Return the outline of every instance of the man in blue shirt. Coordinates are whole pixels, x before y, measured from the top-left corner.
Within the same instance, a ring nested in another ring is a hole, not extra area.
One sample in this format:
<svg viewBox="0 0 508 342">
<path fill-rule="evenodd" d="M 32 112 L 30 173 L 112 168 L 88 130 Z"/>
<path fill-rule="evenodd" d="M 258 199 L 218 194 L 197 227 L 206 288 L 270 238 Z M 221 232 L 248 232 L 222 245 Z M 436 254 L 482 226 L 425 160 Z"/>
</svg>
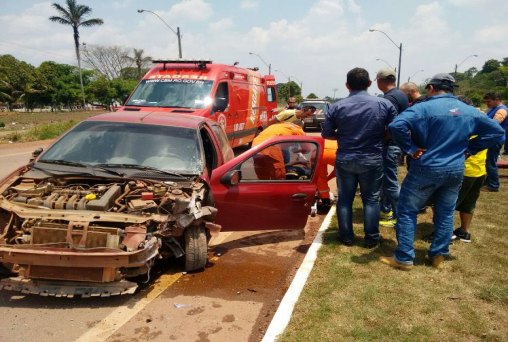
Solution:
<svg viewBox="0 0 508 342">
<path fill-rule="evenodd" d="M 381 202 L 380 225 L 392 227 L 395 225 L 396 209 L 399 194 L 398 169 L 399 159 L 403 156 L 400 148 L 394 143 L 392 139 L 386 139 L 383 151 L 383 170 L 384 174 L 383 178 L 381 194 Z M 396 75 L 393 69 L 386 68 L 378 71 L 376 78 L 378 88 L 384 93 L 383 97 L 391 102 L 395 107 L 399 114 L 409 107 L 409 101 L 406 94 L 396 87 Z"/>
<path fill-rule="evenodd" d="M 350 247 L 354 241 L 354 236 L 352 224 L 352 206 L 358 184 L 359 184 L 364 208 L 364 247 L 371 248 L 376 247 L 380 240 L 379 229 L 379 197 L 383 174 L 383 144 L 387 125 L 392 121 L 396 114 L 395 108 L 388 100 L 370 95 L 366 91 L 371 84 L 368 72 L 361 68 L 354 68 L 348 72 L 346 86 L 351 93 L 348 97 L 337 102 L 332 105 L 323 124 L 322 135 L 325 139 L 337 139 L 339 146 L 336 157 L 336 174 L 339 192 L 338 198 L 337 211 L 339 226 L 339 241 Z"/>
<path fill-rule="evenodd" d="M 396 233 L 398 244 L 393 257 L 380 257 L 381 261 L 395 268 L 408 270 L 412 267 L 415 256 L 414 241 L 416 226 L 416 218 L 419 210 L 431 196 L 434 201 L 434 234 L 428 255 L 433 267 L 440 269 L 445 258 L 449 253 L 449 245 L 453 231 L 454 209 L 464 173 L 464 158 L 500 142 L 504 141 L 504 132 L 498 124 L 474 108 L 462 102 L 453 96 L 455 81 L 450 74 L 437 74 L 429 82 L 426 87 L 428 98 L 404 111 L 388 126 L 394 141 L 413 159 L 407 175 L 402 184 L 397 210 Z M 473 134 L 478 136 L 470 139 Z"/>
<path fill-rule="evenodd" d="M 497 144 L 488 148 L 486 165 L 487 173 L 486 184 L 482 189 L 483 191 L 494 192 L 498 192 L 500 187 L 497 163 L 502 144 Z M 487 116 L 497 122 L 506 131 L 508 124 L 508 107 L 502 103 L 499 94 L 491 92 L 484 95 L 484 101 L 488 108 Z"/>
</svg>

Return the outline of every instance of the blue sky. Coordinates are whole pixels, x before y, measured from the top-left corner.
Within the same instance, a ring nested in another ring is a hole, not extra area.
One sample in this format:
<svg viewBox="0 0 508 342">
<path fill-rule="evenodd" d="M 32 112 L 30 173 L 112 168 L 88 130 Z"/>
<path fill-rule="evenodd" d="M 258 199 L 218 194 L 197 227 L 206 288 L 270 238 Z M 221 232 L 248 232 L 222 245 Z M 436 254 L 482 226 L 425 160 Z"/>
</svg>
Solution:
<svg viewBox="0 0 508 342">
<path fill-rule="evenodd" d="M 337 96 L 348 96 L 344 84 L 347 71 L 357 66 L 366 68 L 374 79 L 376 71 L 388 65 L 397 66 L 399 49 L 380 32 L 369 32 L 369 28 L 381 29 L 398 44 L 403 43 L 401 81 L 411 80 L 420 83 L 438 72 L 453 72 L 455 64 L 460 64 L 458 71 L 464 71 L 471 67 L 481 68 L 486 60 L 508 58 L 508 7 L 505 0 L 447 0 L 435 1 L 397 0 L 195 0 L 127 0 L 123 1 L 77 0 L 93 9 L 92 16 L 104 19 L 104 26 L 80 29 L 81 43 L 143 49 L 147 55 L 157 58 L 176 58 L 178 54 L 177 38 L 157 17 L 149 13 L 137 13 L 138 8 L 157 12 L 172 28 L 181 27 L 183 58 L 209 58 L 216 62 L 231 64 L 238 60 L 243 67 L 259 66 L 265 74 L 268 69 L 252 51 L 272 66 L 272 71 L 280 82 L 289 77 L 302 84 L 304 95 L 313 92 L 322 97 L 333 95 L 335 88 Z M 71 28 L 50 22 L 47 17 L 57 14 L 51 6 L 52 1 L 64 4 L 64 0 L 49 1 L 23 0 L 0 0 L 0 54 L 9 54 L 36 66 L 47 59 L 61 63 L 76 64 L 74 54 Z M 374 83 L 368 92 L 375 94 L 380 92 Z"/>
</svg>

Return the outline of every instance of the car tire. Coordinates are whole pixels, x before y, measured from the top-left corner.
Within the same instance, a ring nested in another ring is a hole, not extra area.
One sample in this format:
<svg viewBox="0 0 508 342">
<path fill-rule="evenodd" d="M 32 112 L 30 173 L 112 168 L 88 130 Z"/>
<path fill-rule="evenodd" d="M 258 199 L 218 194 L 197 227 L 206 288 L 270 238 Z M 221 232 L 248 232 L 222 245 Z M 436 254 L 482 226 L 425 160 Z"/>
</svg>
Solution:
<svg viewBox="0 0 508 342">
<path fill-rule="evenodd" d="M 184 233 L 185 243 L 185 269 L 187 272 L 196 271 L 202 269 L 206 266 L 207 260 L 207 244 L 206 229 L 202 224 L 198 226 L 192 226 L 186 229 Z"/>
</svg>

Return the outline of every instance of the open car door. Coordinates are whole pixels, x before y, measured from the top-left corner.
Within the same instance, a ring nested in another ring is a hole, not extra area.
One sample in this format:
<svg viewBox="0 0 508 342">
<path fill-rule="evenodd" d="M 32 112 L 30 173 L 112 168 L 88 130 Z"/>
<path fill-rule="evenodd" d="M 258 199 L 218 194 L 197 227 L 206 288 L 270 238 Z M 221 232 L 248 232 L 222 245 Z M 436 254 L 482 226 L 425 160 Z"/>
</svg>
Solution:
<svg viewBox="0 0 508 342">
<path fill-rule="evenodd" d="M 213 196 L 218 212 L 215 223 L 222 225 L 222 231 L 249 230 L 304 229 L 311 207 L 315 200 L 317 177 L 323 151 L 323 139 L 318 137 L 298 136 L 280 136 L 265 141 L 261 144 L 247 151 L 218 168 L 212 171 L 211 184 Z"/>
</svg>

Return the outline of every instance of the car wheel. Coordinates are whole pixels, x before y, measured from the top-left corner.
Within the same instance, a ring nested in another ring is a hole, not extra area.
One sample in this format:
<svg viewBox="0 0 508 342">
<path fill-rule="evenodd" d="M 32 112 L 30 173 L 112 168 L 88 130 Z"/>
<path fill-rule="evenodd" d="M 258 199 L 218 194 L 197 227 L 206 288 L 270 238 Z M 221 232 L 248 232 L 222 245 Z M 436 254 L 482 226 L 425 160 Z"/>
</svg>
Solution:
<svg viewBox="0 0 508 342">
<path fill-rule="evenodd" d="M 204 226 L 200 225 L 201 226 L 193 226 L 186 229 L 184 233 L 185 243 L 185 270 L 189 272 L 199 270 L 204 268 L 207 262 L 207 243 L 206 230 Z"/>
</svg>

